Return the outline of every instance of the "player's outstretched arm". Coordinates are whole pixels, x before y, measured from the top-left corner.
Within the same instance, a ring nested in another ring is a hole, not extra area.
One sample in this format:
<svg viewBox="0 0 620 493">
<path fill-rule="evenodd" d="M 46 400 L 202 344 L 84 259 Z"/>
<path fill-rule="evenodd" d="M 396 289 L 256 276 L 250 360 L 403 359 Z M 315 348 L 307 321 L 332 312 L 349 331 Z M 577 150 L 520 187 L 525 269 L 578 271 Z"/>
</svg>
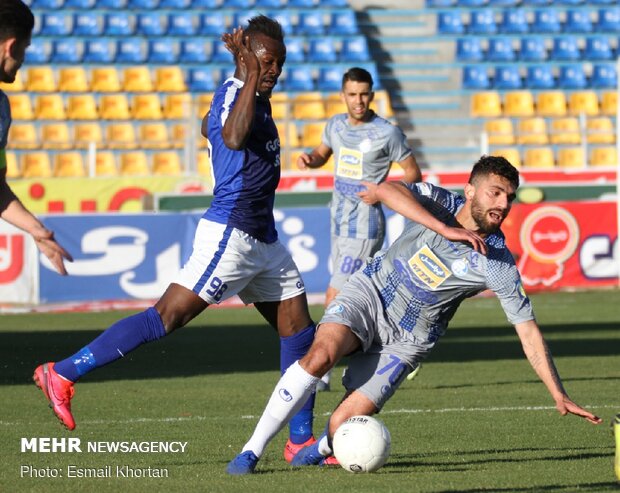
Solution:
<svg viewBox="0 0 620 493">
<path fill-rule="evenodd" d="M 298 169 L 303 170 L 309 168 L 313 169 L 318 168 L 324 165 L 332 154 L 332 149 L 324 144 L 322 143 L 309 153 L 302 153 L 297 160 L 297 165 Z"/>
<path fill-rule="evenodd" d="M 521 342 L 526 356 L 532 367 L 548 389 L 554 400 L 558 411 L 563 415 L 572 414 L 579 416 L 594 424 L 599 424 L 603 421 L 598 417 L 573 402 L 566 393 L 550 352 L 536 322 L 533 320 L 514 325 Z"/>
<path fill-rule="evenodd" d="M 420 182 L 422 178 L 422 174 L 413 154 L 411 154 L 406 158 L 402 161 L 398 163 L 404 172 L 403 181 L 407 183 L 411 183 Z"/>
</svg>

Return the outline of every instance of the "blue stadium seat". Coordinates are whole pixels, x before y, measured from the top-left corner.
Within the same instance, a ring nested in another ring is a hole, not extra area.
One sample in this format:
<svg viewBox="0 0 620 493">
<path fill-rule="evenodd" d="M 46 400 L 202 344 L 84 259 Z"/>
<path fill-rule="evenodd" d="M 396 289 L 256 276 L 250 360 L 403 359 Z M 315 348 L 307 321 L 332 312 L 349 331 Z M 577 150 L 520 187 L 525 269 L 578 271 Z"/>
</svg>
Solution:
<svg viewBox="0 0 620 493">
<path fill-rule="evenodd" d="M 561 5 L 569 5 L 573 6 L 583 4 L 584 2 L 584 0 L 556 0 L 555 3 Z"/>
<path fill-rule="evenodd" d="M 348 37 L 343 39 L 339 60 L 343 62 L 351 62 L 366 61 L 370 60 L 370 52 L 367 40 L 365 36 L 359 35 L 361 36 L 356 36 Z"/>
<path fill-rule="evenodd" d="M 70 9 L 69 8 L 86 10 L 87 9 L 92 9 L 96 7 L 96 0 L 65 0 L 64 8 Z"/>
<path fill-rule="evenodd" d="M 539 9 L 534 12 L 534 19 L 530 26 L 530 31 L 536 33 L 544 33 L 553 34 L 561 32 L 561 23 L 559 14 L 557 10 L 550 8 L 548 9 Z"/>
<path fill-rule="evenodd" d="M 139 64 L 145 62 L 147 58 L 147 55 L 144 43 L 143 38 L 130 37 L 128 38 L 120 39 L 117 44 L 116 62 L 118 63 Z"/>
<path fill-rule="evenodd" d="M 319 8 L 349 8 L 349 6 L 347 0 L 319 0 L 318 5 Z"/>
<path fill-rule="evenodd" d="M 553 46 L 550 53 L 550 58 L 554 60 L 565 61 L 572 61 L 579 60 L 581 57 L 577 38 L 573 36 L 564 36 L 562 37 L 556 37 L 553 41 Z"/>
<path fill-rule="evenodd" d="M 520 60 L 528 62 L 539 62 L 547 60 L 547 51 L 544 38 L 536 37 L 522 37 L 521 42 L 519 56 Z"/>
<path fill-rule="evenodd" d="M 487 60 L 495 62 L 507 62 L 514 61 L 516 57 L 515 55 L 512 38 L 506 37 L 499 37 L 495 38 L 490 38 L 487 53 Z"/>
<path fill-rule="evenodd" d="M 522 3 L 525 7 L 526 5 L 533 6 L 539 6 L 548 5 L 554 3 L 553 0 L 522 0 Z"/>
<path fill-rule="evenodd" d="M 505 34 L 524 34 L 529 32 L 529 25 L 525 10 L 521 9 L 505 9 L 502 14 L 502 18 L 499 24 L 499 31 Z"/>
<path fill-rule="evenodd" d="M 137 29 L 138 33 L 148 37 L 153 37 L 162 36 L 167 32 L 166 18 L 157 12 L 145 12 L 137 14 Z"/>
<path fill-rule="evenodd" d="M 155 64 L 176 64 L 178 61 L 179 50 L 177 41 L 168 37 L 158 37 L 160 38 L 150 40 L 149 45 L 148 62 Z"/>
<path fill-rule="evenodd" d="M 159 5 L 159 0 L 128 0 L 128 8 L 135 10 L 149 10 L 156 9 Z"/>
<path fill-rule="evenodd" d="M 497 33 L 497 26 L 495 20 L 495 15 L 493 9 L 481 9 L 471 11 L 470 21 L 467 29 L 468 33 L 480 35 L 489 35 Z"/>
<path fill-rule="evenodd" d="M 231 9 L 251 9 L 254 5 L 254 0 L 222 0 L 222 8 Z"/>
<path fill-rule="evenodd" d="M 202 38 L 188 38 L 181 41 L 179 57 L 179 63 L 207 63 L 210 59 L 210 54 L 207 45 L 207 41 Z"/>
<path fill-rule="evenodd" d="M 441 11 L 437 17 L 437 32 L 440 34 L 464 34 L 465 28 L 460 11 Z"/>
<path fill-rule="evenodd" d="M 63 13 L 54 13 L 50 12 L 42 15 L 41 29 L 39 34 L 43 36 L 69 36 L 72 32 L 72 17 Z"/>
<path fill-rule="evenodd" d="M 290 8 L 314 8 L 315 4 L 314 0 L 288 0 L 287 3 L 287 7 Z"/>
<path fill-rule="evenodd" d="M 220 0 L 192 0 L 191 5 L 192 9 L 215 9 L 219 8 L 220 4 Z"/>
<path fill-rule="evenodd" d="M 523 86 L 519 68 L 514 65 L 507 65 L 503 66 L 500 66 L 495 69 L 495 75 L 493 81 L 493 88 L 500 90 L 512 90 L 521 89 Z"/>
<path fill-rule="evenodd" d="M 202 67 L 200 68 L 195 68 L 189 69 L 188 80 L 188 88 L 190 92 L 211 92 L 215 90 L 216 86 L 211 69 L 207 67 Z"/>
<path fill-rule="evenodd" d="M 88 12 L 81 12 L 74 15 L 73 34 L 75 36 L 99 36 L 103 34 L 103 30 L 104 24 L 102 16 L 96 13 Z"/>
<path fill-rule="evenodd" d="M 566 12 L 566 20 L 564 24 L 564 31 L 572 33 L 587 33 L 592 32 L 593 28 L 590 10 L 571 9 Z"/>
<path fill-rule="evenodd" d="M 219 85 L 223 84 L 226 80 L 234 76 L 235 68 L 231 66 L 229 66 L 224 68 L 220 69 L 219 74 Z"/>
<path fill-rule="evenodd" d="M 334 38 L 328 36 L 324 37 L 319 37 L 310 39 L 307 57 L 308 61 L 313 63 L 330 62 L 336 62 L 337 58 Z"/>
<path fill-rule="evenodd" d="M 617 72 L 616 65 L 611 63 L 599 64 L 594 65 L 590 82 L 591 87 L 599 89 L 616 89 L 617 85 Z"/>
<path fill-rule="evenodd" d="M 462 73 L 462 85 L 464 89 L 477 90 L 482 90 L 490 88 L 491 85 L 486 66 L 482 65 L 473 65 L 471 66 L 464 66 Z"/>
<path fill-rule="evenodd" d="M 207 36 L 220 36 L 227 28 L 226 18 L 222 12 L 218 11 L 212 11 L 214 12 L 203 13 L 200 15 L 199 28 L 199 34 Z"/>
<path fill-rule="evenodd" d="M 301 34 L 312 35 L 321 35 L 325 33 L 322 11 L 314 10 L 316 11 L 303 11 L 299 13 L 298 22 L 295 29 L 296 34 L 303 35 Z"/>
<path fill-rule="evenodd" d="M 345 10 L 343 11 L 336 11 L 331 13 L 328 28 L 328 32 L 333 35 L 354 35 L 359 34 L 359 29 L 354 10 Z"/>
<path fill-rule="evenodd" d="M 604 36 L 587 37 L 584 52 L 584 59 L 597 61 L 600 60 L 609 60 L 613 59 L 613 51 L 609 40 L 610 39 Z"/>
<path fill-rule="evenodd" d="M 282 0 L 256 0 L 254 6 L 256 8 L 272 8 L 276 9 L 280 8 L 284 6 L 284 1 Z"/>
<path fill-rule="evenodd" d="M 305 62 L 304 39 L 299 37 L 286 37 L 286 57 L 287 63 L 301 63 Z"/>
<path fill-rule="evenodd" d="M 51 61 L 54 63 L 63 64 L 77 64 L 81 62 L 84 50 L 83 46 L 83 42 L 73 37 L 67 37 L 56 40 L 54 43 L 54 48 Z"/>
<path fill-rule="evenodd" d="M 462 62 L 481 62 L 484 58 L 484 52 L 481 38 L 475 37 L 469 37 L 465 38 L 458 38 L 456 46 L 456 60 Z"/>
<path fill-rule="evenodd" d="M 314 83 L 311 70 L 307 65 L 298 65 L 296 66 L 288 67 L 286 70 L 286 74 L 284 86 L 287 91 L 311 91 L 315 89 Z"/>
<path fill-rule="evenodd" d="M 489 0 L 489 6 L 492 7 L 513 7 L 518 5 L 520 0 Z"/>
<path fill-rule="evenodd" d="M 212 41 L 211 58 L 211 62 L 218 63 L 230 63 L 234 62 L 233 56 L 227 49 L 224 43 L 220 39 L 216 39 Z"/>
<path fill-rule="evenodd" d="M 33 13 L 35 22 L 34 23 L 33 31 L 32 32 L 32 36 L 33 38 L 39 35 L 41 29 L 42 21 L 42 14 L 38 11 L 34 11 Z"/>
<path fill-rule="evenodd" d="M 290 36 L 294 34 L 294 26 L 291 13 L 288 9 L 282 9 L 281 10 L 268 12 L 266 15 L 280 23 L 285 34 L 285 35 Z"/>
<path fill-rule="evenodd" d="M 588 84 L 584 68 L 581 64 L 573 64 L 561 66 L 558 79 L 558 87 L 565 89 L 583 89 L 589 86 Z"/>
<path fill-rule="evenodd" d="M 196 35 L 197 27 L 194 21 L 195 17 L 194 13 L 179 12 L 181 13 L 171 13 L 168 18 L 168 35 L 177 36 L 191 36 Z"/>
<path fill-rule="evenodd" d="M 125 12 L 115 12 L 106 14 L 105 19 L 105 27 L 104 31 L 107 36 L 116 36 L 120 37 L 133 35 L 135 31 L 135 18 L 131 15 Z"/>
<path fill-rule="evenodd" d="M 341 90 L 342 86 L 342 69 L 336 66 L 324 66 L 319 69 L 319 75 L 317 81 L 317 90 L 325 92 L 336 92 Z"/>
<path fill-rule="evenodd" d="M 359 64 L 360 67 L 363 68 L 369 72 L 373 81 L 373 90 L 375 91 L 383 89 L 381 78 L 378 71 L 376 64 L 372 63 L 373 64 Z"/>
<path fill-rule="evenodd" d="M 161 9 L 168 9 L 179 10 L 186 9 L 192 6 L 191 0 L 160 0 L 159 7 Z"/>
<path fill-rule="evenodd" d="M 97 9 L 105 9 L 116 10 L 125 9 L 127 6 L 127 0 L 97 0 Z"/>
<path fill-rule="evenodd" d="M 427 8 L 433 8 L 450 7 L 455 5 L 456 1 L 457 0 L 426 0 L 425 4 Z"/>
<path fill-rule="evenodd" d="M 597 31 L 601 32 L 605 32 L 616 33 L 620 32 L 620 7 L 608 7 L 598 10 L 598 20 L 595 27 Z"/>
<path fill-rule="evenodd" d="M 472 7 L 472 8 L 485 6 L 487 4 L 487 0 L 457 0 L 457 7 Z"/>
<path fill-rule="evenodd" d="M 587 3 L 599 5 L 611 5 L 617 2 L 617 0 L 589 0 L 590 1 Z"/>
<path fill-rule="evenodd" d="M 83 59 L 83 62 L 87 63 L 102 64 L 114 63 L 115 59 L 116 46 L 114 42 L 106 38 L 96 38 L 91 40 L 87 40 L 85 43 L 85 47 Z"/>
<path fill-rule="evenodd" d="M 249 19 L 259 14 L 259 12 L 255 10 L 247 10 L 244 12 L 238 12 L 234 13 L 232 21 L 232 27 L 237 27 L 239 26 L 246 27 Z"/>
<path fill-rule="evenodd" d="M 531 89 L 551 89 L 556 87 L 554 74 L 550 65 L 534 65 L 527 68 L 526 81 L 526 86 Z"/>
<path fill-rule="evenodd" d="M 26 51 L 25 62 L 26 65 L 46 64 L 50 61 L 52 50 L 52 45 L 50 41 L 35 37 L 31 40 L 31 44 Z"/>
<path fill-rule="evenodd" d="M 50 10 L 54 10 L 62 8 L 64 4 L 64 0 L 33 0 L 30 6 L 33 9 Z"/>
</svg>

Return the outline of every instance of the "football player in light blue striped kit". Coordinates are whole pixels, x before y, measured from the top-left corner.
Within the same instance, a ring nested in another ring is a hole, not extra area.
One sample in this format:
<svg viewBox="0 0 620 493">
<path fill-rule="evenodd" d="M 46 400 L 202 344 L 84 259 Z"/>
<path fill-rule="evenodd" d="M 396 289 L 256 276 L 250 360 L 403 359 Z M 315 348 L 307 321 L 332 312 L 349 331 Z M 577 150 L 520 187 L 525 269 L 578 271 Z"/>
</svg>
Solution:
<svg viewBox="0 0 620 493">
<path fill-rule="evenodd" d="M 330 209 L 331 221 L 331 261 L 333 270 L 325 298 L 325 306 L 329 305 L 352 274 L 361 268 L 366 260 L 382 248 L 385 234 L 385 218 L 381 204 L 373 200 L 368 194 L 362 180 L 377 184 L 386 180 L 392 164 L 397 162 L 404 172 L 402 180 L 406 183 L 418 182 L 421 178 L 420 170 L 401 129 L 376 114 L 370 107 L 374 97 L 372 75 L 363 68 L 353 67 L 344 73 L 342 80 L 341 97 L 347 108 L 347 113 L 336 115 L 329 120 L 324 128 L 321 144 L 309 153 L 300 155 L 297 162 L 299 169 L 320 168 L 334 155 L 334 186 Z M 330 371 L 318 386 L 319 390 L 329 389 Z"/>
<path fill-rule="evenodd" d="M 426 183 L 409 186 L 387 182 L 375 187 L 368 183 L 369 191 L 385 204 L 410 220 L 400 237 L 386 250 L 378 253 L 352 277 L 328 308 L 318 327 L 315 340 L 307 355 L 289 368 L 278 383 L 252 436 L 244 448 L 260 457 L 269 442 L 314 390 L 321 377 L 345 355 L 352 355 L 343 382 L 346 388 L 345 396 L 330 417 L 328 435 L 297 453 L 291 464 L 299 466 L 321 464 L 332 454 L 331 438 L 340 424 L 353 415 L 371 415 L 380 411 L 414 365 L 430 353 L 463 300 L 489 288 L 496 294 L 509 321 L 513 324 L 529 362 L 554 399 L 557 410 L 563 415 L 574 414 L 598 425 L 602 420 L 574 403 L 566 393 L 542 334 L 535 320 L 530 301 L 523 289 L 515 263 L 499 228 L 510 210 L 519 182 L 518 172 L 505 158 L 484 156 L 474 165 L 464 197 Z"/>
</svg>

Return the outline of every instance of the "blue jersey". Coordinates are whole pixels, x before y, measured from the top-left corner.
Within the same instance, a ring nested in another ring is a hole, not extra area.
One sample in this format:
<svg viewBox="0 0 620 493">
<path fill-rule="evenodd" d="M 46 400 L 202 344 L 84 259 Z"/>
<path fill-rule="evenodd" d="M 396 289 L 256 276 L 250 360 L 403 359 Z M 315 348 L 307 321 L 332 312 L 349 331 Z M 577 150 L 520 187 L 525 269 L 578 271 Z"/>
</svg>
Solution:
<svg viewBox="0 0 620 493">
<path fill-rule="evenodd" d="M 212 167 L 214 179 L 214 198 L 210 208 L 202 215 L 206 219 L 234 227 L 265 243 L 274 243 L 277 239 L 273 210 L 275 193 L 280 177 L 280 144 L 277 130 L 271 115 L 271 107 L 268 100 L 257 96 L 254 123 L 244 149 L 232 150 L 225 145 L 222 136 L 222 130 L 244 83 L 234 78 L 230 78 L 215 92 L 208 118 L 208 138 L 210 143 Z"/>
</svg>

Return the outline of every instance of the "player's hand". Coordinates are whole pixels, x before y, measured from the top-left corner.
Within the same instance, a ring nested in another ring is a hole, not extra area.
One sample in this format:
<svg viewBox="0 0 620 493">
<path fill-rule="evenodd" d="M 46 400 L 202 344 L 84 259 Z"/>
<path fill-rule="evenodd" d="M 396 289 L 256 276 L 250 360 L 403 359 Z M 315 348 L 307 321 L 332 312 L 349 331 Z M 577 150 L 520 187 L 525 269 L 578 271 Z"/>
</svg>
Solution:
<svg viewBox="0 0 620 493">
<path fill-rule="evenodd" d="M 438 232 L 448 240 L 464 242 L 471 244 L 474 250 L 484 255 L 487 255 L 487 246 L 483 239 L 476 233 L 467 229 L 458 227 L 446 226 L 443 230 Z"/>
<path fill-rule="evenodd" d="M 378 184 L 365 181 L 360 182 L 366 187 L 366 190 L 361 191 L 356 194 L 362 199 L 365 204 L 371 205 L 375 204 L 379 201 L 376 195 L 377 187 L 378 189 Z"/>
<path fill-rule="evenodd" d="M 305 153 L 301 153 L 303 154 L 300 154 L 297 160 L 296 164 L 299 170 L 305 170 L 309 168 L 310 166 L 308 165 L 312 162 L 312 158 L 309 154 Z"/>
<path fill-rule="evenodd" d="M 556 402 L 556 407 L 560 414 L 564 416 L 568 414 L 573 414 L 577 416 L 581 417 L 594 424 L 602 424 L 602 419 L 582 408 L 573 402 L 568 396 L 564 396 L 564 397 Z"/>
<path fill-rule="evenodd" d="M 254 73 L 259 73 L 260 69 L 260 65 L 258 60 L 251 48 L 249 36 L 244 36 L 244 31 L 240 28 L 235 28 L 232 33 L 226 33 L 222 35 L 222 39 L 225 43 L 227 50 L 231 52 L 235 57 L 236 66 L 240 67 L 245 74 Z"/>
<path fill-rule="evenodd" d="M 60 275 L 68 275 L 64 264 L 65 260 L 72 262 L 73 260 L 72 256 L 61 246 L 57 242 L 52 231 L 40 226 L 32 234 L 38 249 L 48 258 Z"/>
</svg>

